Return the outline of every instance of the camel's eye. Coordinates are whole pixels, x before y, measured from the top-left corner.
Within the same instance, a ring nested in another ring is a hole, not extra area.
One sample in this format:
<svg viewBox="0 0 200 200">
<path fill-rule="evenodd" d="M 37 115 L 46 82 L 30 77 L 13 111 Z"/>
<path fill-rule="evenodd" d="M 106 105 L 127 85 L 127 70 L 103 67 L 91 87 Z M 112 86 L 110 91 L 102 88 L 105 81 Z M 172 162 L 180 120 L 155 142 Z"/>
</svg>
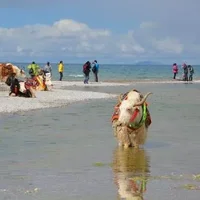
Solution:
<svg viewBox="0 0 200 200">
<path fill-rule="evenodd" d="M 130 114 L 132 112 L 132 108 L 127 108 L 127 110 Z"/>
</svg>

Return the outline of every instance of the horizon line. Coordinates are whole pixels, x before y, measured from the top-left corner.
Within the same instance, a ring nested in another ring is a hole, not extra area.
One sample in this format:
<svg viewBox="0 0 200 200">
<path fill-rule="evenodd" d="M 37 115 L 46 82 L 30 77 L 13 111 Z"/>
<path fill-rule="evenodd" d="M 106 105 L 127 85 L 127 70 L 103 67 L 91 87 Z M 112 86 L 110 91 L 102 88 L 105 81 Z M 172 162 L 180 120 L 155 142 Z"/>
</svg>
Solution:
<svg viewBox="0 0 200 200">
<path fill-rule="evenodd" d="M 162 65 L 173 65 L 173 63 L 162 63 L 162 62 L 160 63 L 155 61 L 155 62 L 154 64 L 152 60 L 152 64 L 151 61 L 140 61 L 136 63 L 118 63 L 120 62 L 112 63 L 103 63 L 99 62 L 101 63 L 98 62 L 99 64 L 104 65 L 142 65 L 140 66 L 145 65 L 151 65 L 149 66 L 153 65 L 155 66 Z M 9 63 L 24 64 L 32 63 L 33 62 L 17 61 L 0 61 L 2 63 Z M 85 63 L 83 62 L 84 63 L 74 62 L 67 62 L 65 63 L 64 61 L 64 64 L 72 64 L 77 65 L 75 64 L 79 65 L 83 65 Z M 45 64 L 48 62 L 37 62 L 35 63 L 41 64 Z M 52 64 L 57 64 L 60 62 L 49 62 Z M 198 64 L 199 63 L 195 63 L 191 65 L 200 65 L 200 63 Z M 178 64 L 178 66 L 180 66 L 183 64 Z M 150 62 L 149 64 L 144 62 Z"/>
</svg>

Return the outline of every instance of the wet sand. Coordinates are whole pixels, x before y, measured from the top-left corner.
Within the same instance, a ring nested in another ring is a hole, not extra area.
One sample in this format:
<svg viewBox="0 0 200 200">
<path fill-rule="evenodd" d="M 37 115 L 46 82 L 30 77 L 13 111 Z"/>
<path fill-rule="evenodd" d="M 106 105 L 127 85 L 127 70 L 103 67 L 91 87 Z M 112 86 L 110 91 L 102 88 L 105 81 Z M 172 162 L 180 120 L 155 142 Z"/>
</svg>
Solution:
<svg viewBox="0 0 200 200">
<path fill-rule="evenodd" d="M 137 200 L 141 197 L 150 200 L 160 199 L 165 200 L 173 199 L 180 200 L 198 200 L 200 195 L 199 168 L 200 162 L 199 158 L 200 140 L 199 132 L 200 106 L 200 84 L 134 84 L 129 86 L 107 87 L 109 86 L 91 88 L 82 86 L 82 90 L 101 92 L 112 94 L 118 94 L 134 88 L 138 89 L 144 93 L 150 91 L 154 94 L 148 98 L 149 107 L 152 117 L 152 125 L 149 130 L 147 142 L 140 150 L 136 151 L 134 149 L 124 150 L 118 147 L 112 132 L 110 119 L 117 98 L 98 99 L 80 102 L 59 108 L 51 108 L 43 110 L 38 110 L 14 114 L 0 115 L 0 122 L 1 143 L 0 147 L 1 165 L 0 199 L 41 200 L 61 200 L 68 199 L 72 200 L 113 199 L 123 198 Z M 81 89 L 73 86 L 67 90 Z"/>
</svg>

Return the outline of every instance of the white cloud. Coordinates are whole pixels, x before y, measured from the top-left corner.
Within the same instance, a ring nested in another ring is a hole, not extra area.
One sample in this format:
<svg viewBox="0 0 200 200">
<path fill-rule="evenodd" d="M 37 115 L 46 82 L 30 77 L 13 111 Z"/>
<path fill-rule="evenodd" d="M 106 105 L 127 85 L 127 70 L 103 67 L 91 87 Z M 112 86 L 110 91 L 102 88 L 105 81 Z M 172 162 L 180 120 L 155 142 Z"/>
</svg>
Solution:
<svg viewBox="0 0 200 200">
<path fill-rule="evenodd" d="M 104 55 L 106 54 L 111 56 L 114 52 L 118 54 L 134 54 L 143 52 L 143 48 L 135 41 L 131 32 L 130 32 L 125 35 L 112 35 L 111 30 L 101 29 L 91 29 L 88 25 L 81 23 L 75 21 L 70 19 L 64 19 L 54 23 L 51 25 L 43 25 L 39 24 L 33 25 L 28 25 L 23 27 L 6 29 L 8 28 L 0 28 L 0 38 L 3 43 L 3 50 L 6 50 L 8 48 L 6 55 L 10 51 L 11 54 L 15 53 L 20 56 L 33 56 L 50 55 L 50 51 L 53 54 L 57 53 L 57 57 L 63 54 L 85 56 L 85 57 L 93 55 L 98 56 Z"/>
<path fill-rule="evenodd" d="M 158 49 L 160 51 L 167 53 L 173 53 L 178 54 L 182 53 L 183 49 L 183 45 L 176 39 L 171 38 L 167 37 L 168 38 L 165 38 L 161 40 L 155 40 L 154 39 L 153 44 L 157 50 Z"/>
<path fill-rule="evenodd" d="M 56 50 L 59 56 L 59 49 L 73 53 L 84 53 L 91 52 L 98 49 L 103 49 L 104 45 L 100 43 L 112 36 L 111 35 L 110 31 L 106 30 L 91 29 L 85 24 L 76 22 L 72 20 L 67 19 L 65 20 L 61 20 L 56 22 L 50 26 L 46 25 L 28 25 L 23 27 L 7 29 L 8 28 L 0 28 L 0 39 L 2 42 L 3 48 L 4 50 L 9 49 L 10 53 L 16 50 L 16 53 L 23 53 L 28 56 L 34 52 L 35 55 L 41 55 L 41 51 L 43 53 L 52 51 L 54 54 Z M 97 45 L 101 46 L 96 48 L 96 44 Z"/>
<path fill-rule="evenodd" d="M 77 56 L 86 59 L 89 57 L 100 58 L 103 60 L 105 58 L 109 58 L 113 60 L 128 57 L 133 59 L 140 58 L 148 58 L 148 59 L 171 56 L 173 57 L 177 56 L 192 55 L 196 55 L 200 53 L 200 41 L 198 35 L 200 32 L 195 26 L 190 24 L 190 30 L 183 25 L 175 26 L 177 22 L 177 17 L 173 22 L 165 21 L 167 19 L 162 16 L 162 18 L 155 21 L 150 20 L 141 22 L 138 26 L 133 29 L 132 27 L 125 33 L 120 33 L 112 32 L 112 30 L 104 29 L 90 28 L 87 24 L 78 22 L 71 19 L 62 19 L 51 24 L 52 25 L 41 24 L 27 25 L 22 27 L 12 28 L 8 28 L 0 27 L 0 38 L 1 52 L 0 57 L 8 59 L 18 58 L 18 60 L 29 59 L 43 59 L 45 61 L 51 58 L 54 59 L 59 60 L 69 56 L 74 57 L 74 62 Z M 189 23 L 187 19 L 185 23 Z M 149 9 L 152 9 L 150 5 Z"/>
</svg>

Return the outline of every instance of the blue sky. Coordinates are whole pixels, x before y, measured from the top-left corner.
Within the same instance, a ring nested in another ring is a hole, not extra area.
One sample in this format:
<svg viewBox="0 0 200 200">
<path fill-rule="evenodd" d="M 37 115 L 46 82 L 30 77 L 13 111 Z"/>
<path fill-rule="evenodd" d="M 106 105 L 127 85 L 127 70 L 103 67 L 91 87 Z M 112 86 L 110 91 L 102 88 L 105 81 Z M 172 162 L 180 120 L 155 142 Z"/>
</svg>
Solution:
<svg viewBox="0 0 200 200">
<path fill-rule="evenodd" d="M 95 59 L 102 63 L 132 63 L 145 60 L 150 60 L 164 63 L 181 62 L 188 62 L 192 64 L 199 64 L 200 60 L 199 56 L 200 50 L 200 21 L 199 23 L 200 14 L 199 10 L 200 5 L 200 1 L 196 0 L 185 0 L 184 5 L 182 0 L 171 1 L 157 0 L 117 0 L 103 0 L 99 1 L 95 0 L 59 0 L 55 1 L 43 0 L 37 0 L 33 1 L 21 0 L 16 1 L 8 0 L 5 2 L 1 2 L 0 23 L 0 59 L 3 61 L 31 62 L 33 60 L 37 62 L 45 62 L 48 60 L 52 62 L 56 62 L 60 60 L 67 62 L 82 62 Z"/>
</svg>

